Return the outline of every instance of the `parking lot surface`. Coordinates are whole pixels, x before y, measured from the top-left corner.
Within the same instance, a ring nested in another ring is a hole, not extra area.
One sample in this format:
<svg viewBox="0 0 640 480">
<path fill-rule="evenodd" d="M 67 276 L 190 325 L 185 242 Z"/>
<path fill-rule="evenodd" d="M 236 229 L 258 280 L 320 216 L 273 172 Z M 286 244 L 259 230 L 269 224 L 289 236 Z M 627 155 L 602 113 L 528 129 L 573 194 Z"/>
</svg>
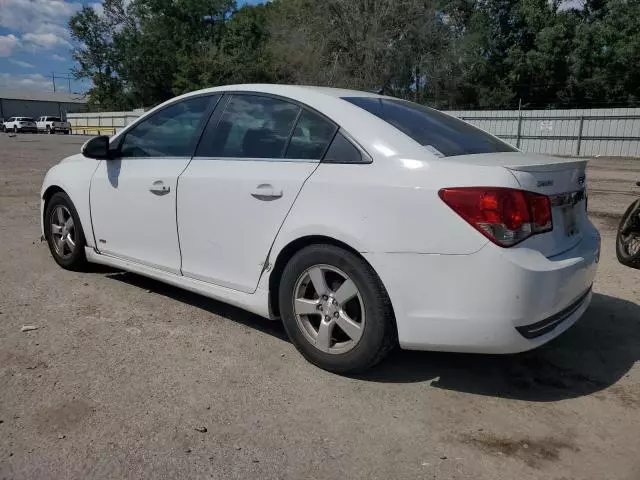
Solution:
<svg viewBox="0 0 640 480">
<path fill-rule="evenodd" d="M 627 269 L 616 262 L 614 244 L 618 218 L 640 191 L 634 184 L 640 179 L 640 160 L 593 159 L 589 171 L 589 210 L 604 239 L 593 303 L 583 319 L 565 334 L 539 350 L 510 357 L 399 351 L 364 376 L 349 378 L 326 373 L 305 362 L 288 341 L 280 324 L 139 276 L 96 267 L 89 273 L 72 273 L 58 268 L 40 238 L 38 193 L 46 170 L 65 156 L 77 152 L 86 137 L 0 134 L 0 429 L 0 479 L 337 479 L 598 479 L 640 480 L 640 271 Z M 22 325 L 34 325 L 39 329 L 21 333 Z"/>
</svg>

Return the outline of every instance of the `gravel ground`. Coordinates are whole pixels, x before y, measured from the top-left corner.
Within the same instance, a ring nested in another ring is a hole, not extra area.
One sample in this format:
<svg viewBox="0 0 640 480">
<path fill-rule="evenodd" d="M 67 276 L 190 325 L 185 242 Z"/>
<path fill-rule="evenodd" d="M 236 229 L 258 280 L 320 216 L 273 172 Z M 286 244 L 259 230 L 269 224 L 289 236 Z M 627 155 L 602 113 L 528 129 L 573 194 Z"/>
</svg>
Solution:
<svg viewBox="0 0 640 480">
<path fill-rule="evenodd" d="M 640 160 L 594 159 L 589 171 L 590 211 L 603 235 L 603 252 L 592 305 L 582 320 L 561 337 L 536 351 L 514 356 L 488 356 L 432 353 L 398 352 L 369 374 L 354 379 L 329 374 L 306 363 L 287 340 L 282 327 L 234 308 L 135 275 L 97 268 L 90 273 L 70 273 L 55 266 L 44 243 L 39 243 L 39 190 L 45 171 L 65 155 L 77 152 L 84 138 L 70 136 L 0 135 L 0 244 L 2 248 L 0 267 L 0 479 L 172 479 L 176 478 L 257 479 L 520 479 L 640 479 L 640 272 L 624 268 L 615 260 L 614 239 L 617 218 L 640 191 L 633 183 L 640 179 Z M 22 333 L 22 325 L 39 326 L 35 331 Z"/>
</svg>

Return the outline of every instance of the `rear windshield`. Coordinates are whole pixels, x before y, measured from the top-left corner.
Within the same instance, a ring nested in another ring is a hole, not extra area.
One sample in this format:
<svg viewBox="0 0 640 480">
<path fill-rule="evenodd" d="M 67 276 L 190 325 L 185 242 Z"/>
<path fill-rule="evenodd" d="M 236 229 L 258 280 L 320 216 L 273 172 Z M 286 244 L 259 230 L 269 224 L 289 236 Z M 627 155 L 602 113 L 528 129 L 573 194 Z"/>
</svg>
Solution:
<svg viewBox="0 0 640 480">
<path fill-rule="evenodd" d="M 29 121 L 33 122 L 34 121 L 33 118 L 29 117 L 18 117 L 18 121 Z"/>
<path fill-rule="evenodd" d="M 343 97 L 343 99 L 373 114 L 392 125 L 425 147 L 431 152 L 438 156 L 444 157 L 462 155 L 501 152 L 513 152 L 517 150 L 510 145 L 469 124 L 431 108 L 403 100 L 372 97 Z"/>
<path fill-rule="evenodd" d="M 47 121 L 61 122 L 61 119 L 58 117 L 47 117 L 46 120 Z"/>
</svg>

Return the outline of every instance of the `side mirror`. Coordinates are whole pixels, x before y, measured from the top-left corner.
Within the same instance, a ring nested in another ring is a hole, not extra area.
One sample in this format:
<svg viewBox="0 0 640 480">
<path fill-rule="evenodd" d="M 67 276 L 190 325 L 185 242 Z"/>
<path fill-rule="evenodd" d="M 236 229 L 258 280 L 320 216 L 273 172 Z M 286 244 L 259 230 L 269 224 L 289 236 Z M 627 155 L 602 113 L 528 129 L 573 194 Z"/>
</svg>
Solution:
<svg viewBox="0 0 640 480">
<path fill-rule="evenodd" d="M 89 158 L 100 159 L 110 159 L 111 157 L 109 147 L 109 136 L 99 136 L 91 139 L 84 144 L 81 149 L 81 153 L 85 156 Z"/>
</svg>

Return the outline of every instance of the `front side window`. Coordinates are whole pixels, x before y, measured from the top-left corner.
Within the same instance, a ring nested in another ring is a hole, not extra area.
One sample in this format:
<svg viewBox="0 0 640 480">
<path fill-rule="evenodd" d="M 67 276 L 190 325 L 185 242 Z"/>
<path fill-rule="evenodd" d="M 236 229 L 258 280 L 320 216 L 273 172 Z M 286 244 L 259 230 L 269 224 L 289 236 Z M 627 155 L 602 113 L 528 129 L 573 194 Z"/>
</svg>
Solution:
<svg viewBox="0 0 640 480">
<path fill-rule="evenodd" d="M 385 121 L 427 148 L 430 152 L 443 157 L 472 154 L 503 152 L 513 152 L 518 150 L 497 138 L 469 124 L 431 108 L 403 100 L 374 97 L 344 97 L 343 99 L 369 112 Z"/>
<path fill-rule="evenodd" d="M 125 157 L 188 157 L 192 156 L 202 125 L 206 120 L 205 115 L 209 110 L 211 103 L 219 99 L 219 95 L 194 97 L 168 106 L 142 121 L 127 132 L 120 146 L 120 156 Z"/>
<path fill-rule="evenodd" d="M 289 159 L 297 159 L 320 160 L 323 156 L 335 134 L 337 129 L 336 126 L 319 115 L 315 113 L 305 110 L 301 114 L 293 132 L 285 157 Z"/>
<path fill-rule="evenodd" d="M 211 140 L 204 139 L 199 154 L 203 156 L 220 157 L 251 158 L 282 158 L 294 125 L 301 109 L 297 105 L 273 98 L 254 95 L 233 95 L 228 103 Z"/>
</svg>

